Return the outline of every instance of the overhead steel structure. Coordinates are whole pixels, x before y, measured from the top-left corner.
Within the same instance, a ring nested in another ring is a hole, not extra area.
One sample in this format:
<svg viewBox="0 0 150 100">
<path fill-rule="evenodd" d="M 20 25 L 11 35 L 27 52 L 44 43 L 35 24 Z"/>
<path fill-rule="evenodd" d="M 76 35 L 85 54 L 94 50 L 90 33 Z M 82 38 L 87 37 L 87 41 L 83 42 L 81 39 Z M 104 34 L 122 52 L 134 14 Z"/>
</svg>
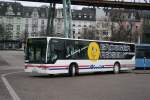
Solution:
<svg viewBox="0 0 150 100">
<path fill-rule="evenodd" d="M 146 10 L 150 10 L 150 3 L 145 3 L 129 2 L 113 1 L 97 0 L 17 0 L 20 1 L 25 1 L 34 2 L 38 2 L 53 3 L 53 5 L 57 4 L 55 3 L 62 4 L 63 4 L 63 8 L 64 22 L 64 35 L 66 38 L 71 37 L 72 39 L 71 25 L 72 27 L 71 22 L 72 18 L 71 11 L 71 4 L 76 5 L 94 6 L 103 7 L 121 8 L 132 9 Z M 53 13 L 48 15 L 50 16 L 48 18 L 49 18 L 51 19 L 47 19 L 52 22 L 48 22 L 47 29 L 48 29 L 49 26 L 49 29 L 52 28 L 53 24 L 53 17 L 51 17 L 51 14 L 52 16 L 54 12 L 51 12 L 54 10 L 52 10 L 54 6 L 51 9 L 51 5 L 50 3 L 50 8 L 49 13 Z M 47 31 L 47 32 L 47 34 L 49 34 L 48 32 L 50 32 L 51 31 Z"/>
</svg>

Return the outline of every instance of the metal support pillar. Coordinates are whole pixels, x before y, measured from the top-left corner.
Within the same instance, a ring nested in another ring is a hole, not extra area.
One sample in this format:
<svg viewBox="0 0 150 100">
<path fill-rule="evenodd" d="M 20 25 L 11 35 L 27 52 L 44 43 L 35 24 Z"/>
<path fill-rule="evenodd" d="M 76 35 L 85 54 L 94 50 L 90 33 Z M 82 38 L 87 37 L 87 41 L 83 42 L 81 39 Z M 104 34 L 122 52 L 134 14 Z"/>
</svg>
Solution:
<svg viewBox="0 0 150 100">
<path fill-rule="evenodd" d="M 64 34 L 65 38 L 72 38 L 73 37 L 72 32 L 72 23 L 71 25 L 72 21 L 71 8 L 71 1 L 69 0 L 63 0 L 63 9 L 64 23 Z"/>
<path fill-rule="evenodd" d="M 53 3 L 50 3 L 50 6 L 48 10 L 48 18 L 47 25 L 46 36 L 53 36 L 54 35 L 54 31 L 53 27 L 54 23 L 52 22 L 54 22 L 55 12 L 55 5 L 57 4 Z"/>
</svg>

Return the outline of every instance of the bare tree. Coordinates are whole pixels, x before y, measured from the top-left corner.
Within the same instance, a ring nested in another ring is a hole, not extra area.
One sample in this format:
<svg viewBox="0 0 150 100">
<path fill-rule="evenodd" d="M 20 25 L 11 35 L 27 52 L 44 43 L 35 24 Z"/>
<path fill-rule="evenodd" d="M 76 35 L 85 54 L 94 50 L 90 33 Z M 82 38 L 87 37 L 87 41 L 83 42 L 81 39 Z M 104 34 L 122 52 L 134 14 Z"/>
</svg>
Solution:
<svg viewBox="0 0 150 100">
<path fill-rule="evenodd" d="M 108 12 L 106 8 L 105 11 L 107 11 L 108 14 L 109 12 L 109 16 L 112 22 L 111 28 L 112 34 L 111 40 L 114 41 L 126 41 L 131 42 L 132 40 L 132 31 L 133 23 L 134 19 L 131 19 L 131 16 L 135 13 L 131 11 L 133 10 L 118 9 L 109 9 Z M 123 25 L 126 23 L 128 23 L 128 25 Z M 126 17 L 127 16 L 129 17 Z"/>
<path fill-rule="evenodd" d="M 0 23 L 0 40 L 3 39 L 4 39 L 4 35 L 6 34 L 4 34 L 5 32 L 4 28 Z"/>
<path fill-rule="evenodd" d="M 6 40 L 11 39 L 11 36 L 12 32 L 8 31 L 6 31 L 4 27 L 2 27 L 4 26 L 0 24 L 0 40 L 3 40 L 1 39 Z"/>
</svg>

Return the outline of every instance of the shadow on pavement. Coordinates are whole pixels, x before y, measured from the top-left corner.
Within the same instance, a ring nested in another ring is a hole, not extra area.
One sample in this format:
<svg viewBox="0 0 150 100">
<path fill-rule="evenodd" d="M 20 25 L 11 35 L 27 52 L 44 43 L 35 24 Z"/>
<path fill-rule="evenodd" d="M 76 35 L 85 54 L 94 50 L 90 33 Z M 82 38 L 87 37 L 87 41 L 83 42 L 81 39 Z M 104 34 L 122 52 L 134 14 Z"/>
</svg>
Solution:
<svg viewBox="0 0 150 100">
<path fill-rule="evenodd" d="M 76 76 L 72 77 L 67 74 L 59 74 L 54 75 L 52 74 L 48 75 L 44 75 L 34 74 L 36 75 L 30 74 L 29 77 L 34 78 L 32 77 L 37 78 L 72 78 L 83 77 L 92 76 L 105 75 L 119 75 L 132 73 L 133 72 L 129 72 L 125 71 L 118 74 L 114 74 L 113 72 L 102 72 L 88 73 L 80 74 Z"/>
<path fill-rule="evenodd" d="M 150 74 L 150 70 L 134 70 L 133 73 L 138 74 Z"/>
</svg>

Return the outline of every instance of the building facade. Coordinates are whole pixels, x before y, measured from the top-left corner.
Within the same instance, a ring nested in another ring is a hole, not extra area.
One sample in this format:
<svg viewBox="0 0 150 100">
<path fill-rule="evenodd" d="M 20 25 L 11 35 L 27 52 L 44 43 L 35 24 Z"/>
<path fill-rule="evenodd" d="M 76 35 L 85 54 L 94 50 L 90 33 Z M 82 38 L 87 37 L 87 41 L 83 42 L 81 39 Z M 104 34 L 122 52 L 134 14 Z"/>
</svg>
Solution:
<svg viewBox="0 0 150 100">
<path fill-rule="evenodd" d="M 95 9 L 93 8 L 84 8 L 81 10 L 72 10 L 72 33 L 70 34 L 74 35 L 71 37 L 76 38 L 85 38 L 81 35 L 83 35 L 85 29 L 89 29 L 96 26 L 96 18 Z M 63 37 L 64 35 L 64 22 L 63 13 L 63 9 L 57 9 L 56 11 L 56 15 L 54 19 L 54 30 L 55 36 L 58 36 Z"/>
<path fill-rule="evenodd" d="M 45 36 L 46 34 L 47 25 L 48 17 L 48 8 L 47 6 L 35 7 L 31 7 L 23 6 L 19 3 L 15 2 L 0 2 L 0 23 L 9 34 L 10 35 L 9 37 L 14 40 L 26 37 L 36 37 Z M 91 30 L 96 28 L 96 12 L 95 8 L 84 8 L 81 10 L 72 10 L 72 30 L 73 38 L 84 38 L 83 35 L 87 31 Z M 56 9 L 55 14 L 53 26 L 54 24 L 54 26 L 53 33 L 54 31 L 54 36 L 64 37 L 64 26 L 63 9 Z M 91 31 L 91 34 L 94 34 L 94 32 L 92 33 Z"/>
<path fill-rule="evenodd" d="M 23 7 L 23 18 L 22 16 L 23 24 L 22 22 L 23 26 L 23 30 L 24 34 L 28 36 L 29 37 L 33 37 L 44 36 L 46 35 L 47 21 L 48 16 L 47 11 L 48 11 L 48 7 L 44 6 L 42 7 Z"/>
<path fill-rule="evenodd" d="M 87 38 L 85 37 L 87 33 L 87 32 L 91 32 L 89 34 L 93 35 L 95 34 L 94 31 L 92 33 L 92 29 L 96 27 L 96 9 L 94 8 L 82 8 L 82 10 L 72 10 L 72 30 L 73 38 L 80 38 L 78 39 L 83 38 Z"/>
<path fill-rule="evenodd" d="M 0 25 L 4 28 L 5 32 L 5 34 L 8 34 L 6 35 L 5 36 L 5 37 L 0 37 L 2 38 L 6 38 L 7 35 L 8 40 L 9 39 L 19 39 L 23 31 L 22 16 L 23 15 L 22 12 L 23 6 L 21 4 L 17 3 L 14 3 L 10 2 L 12 3 L 6 2 L 0 2 Z"/>
<path fill-rule="evenodd" d="M 23 6 L 19 3 L 13 2 L 0 2 L 0 25 L 4 28 L 5 32 L 5 34 L 7 34 L 9 35 L 9 39 L 13 39 L 14 40 L 23 38 L 25 35 L 29 37 L 41 36 L 45 36 L 46 35 L 47 21 L 48 13 L 48 7 L 44 6 L 40 7 L 29 7 Z"/>
<path fill-rule="evenodd" d="M 96 11 L 96 27 L 98 34 L 98 35 L 101 41 L 102 40 L 109 40 L 112 34 L 111 27 L 112 23 L 109 16 L 107 15 L 104 9 L 105 8 L 97 8 Z"/>
</svg>

